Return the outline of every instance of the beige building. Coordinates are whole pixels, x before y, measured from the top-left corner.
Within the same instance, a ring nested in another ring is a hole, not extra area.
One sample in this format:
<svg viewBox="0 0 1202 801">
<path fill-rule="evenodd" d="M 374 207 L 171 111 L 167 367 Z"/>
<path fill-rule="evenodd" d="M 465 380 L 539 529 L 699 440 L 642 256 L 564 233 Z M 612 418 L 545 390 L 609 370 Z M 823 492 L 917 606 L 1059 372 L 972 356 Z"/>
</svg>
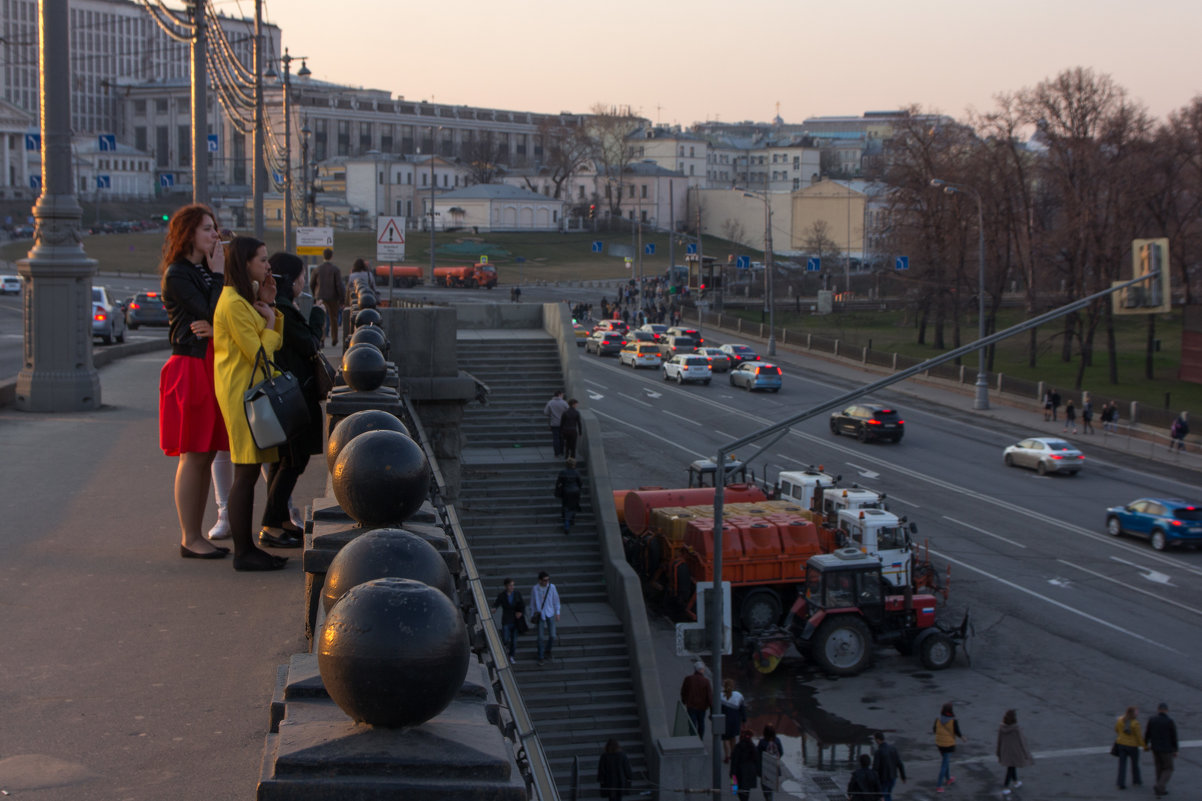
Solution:
<svg viewBox="0 0 1202 801">
<path fill-rule="evenodd" d="M 825 234 L 843 254 L 855 259 L 863 259 L 865 252 L 865 213 L 868 206 L 868 196 L 862 182 L 841 182 L 826 180 L 792 194 L 790 233 L 790 251 L 807 252 L 818 223 L 825 223 Z"/>
</svg>

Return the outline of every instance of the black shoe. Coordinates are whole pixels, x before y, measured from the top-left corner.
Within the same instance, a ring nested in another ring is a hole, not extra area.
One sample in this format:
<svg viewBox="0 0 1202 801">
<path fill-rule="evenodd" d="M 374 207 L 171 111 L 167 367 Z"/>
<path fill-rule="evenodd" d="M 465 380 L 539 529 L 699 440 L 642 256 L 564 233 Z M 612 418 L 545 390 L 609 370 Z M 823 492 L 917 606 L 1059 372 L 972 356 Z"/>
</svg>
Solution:
<svg viewBox="0 0 1202 801">
<path fill-rule="evenodd" d="M 190 559 L 219 559 L 223 558 L 229 553 L 228 549 L 222 548 L 215 548 L 214 550 L 203 552 L 195 552 L 180 544 L 180 554 L 181 558 Z"/>
<path fill-rule="evenodd" d="M 287 549 L 298 548 L 303 545 L 303 538 L 299 532 L 294 533 L 288 529 L 281 529 L 281 533 L 278 536 L 272 533 L 265 527 L 260 532 L 258 536 L 259 544 L 264 547 Z"/>
<path fill-rule="evenodd" d="M 272 571 L 282 569 L 286 564 L 287 558 L 268 554 L 255 548 L 251 553 L 241 556 L 235 556 L 233 566 L 236 571 L 245 572 Z"/>
</svg>

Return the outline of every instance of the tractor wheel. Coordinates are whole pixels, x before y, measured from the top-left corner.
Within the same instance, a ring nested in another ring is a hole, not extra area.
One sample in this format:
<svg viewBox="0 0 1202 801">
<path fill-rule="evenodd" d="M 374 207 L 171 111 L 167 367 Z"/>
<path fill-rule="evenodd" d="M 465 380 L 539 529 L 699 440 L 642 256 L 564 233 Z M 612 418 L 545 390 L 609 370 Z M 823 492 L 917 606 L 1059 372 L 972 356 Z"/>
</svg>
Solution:
<svg viewBox="0 0 1202 801">
<path fill-rule="evenodd" d="M 753 632 L 764 629 L 777 623 L 780 617 L 782 609 L 781 602 L 776 592 L 762 588 L 749 592 L 741 603 L 740 619 L 745 630 Z"/>
<path fill-rule="evenodd" d="M 951 638 L 941 633 L 936 633 L 927 637 L 922 641 L 920 649 L 920 658 L 923 666 L 930 670 L 940 670 L 949 667 L 953 662 L 955 655 L 955 643 Z"/>
<path fill-rule="evenodd" d="M 827 673 L 840 676 L 853 676 L 867 668 L 872 660 L 872 636 L 867 624 L 860 618 L 846 613 L 827 620 L 820 627 L 811 643 L 810 656 Z"/>
</svg>

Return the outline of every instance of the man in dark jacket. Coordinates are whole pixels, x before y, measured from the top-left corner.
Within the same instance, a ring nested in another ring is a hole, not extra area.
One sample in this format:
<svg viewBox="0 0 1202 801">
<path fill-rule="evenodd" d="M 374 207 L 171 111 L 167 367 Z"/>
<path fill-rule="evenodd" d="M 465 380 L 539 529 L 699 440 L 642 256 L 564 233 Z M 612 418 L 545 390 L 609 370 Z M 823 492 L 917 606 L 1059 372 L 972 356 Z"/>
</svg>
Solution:
<svg viewBox="0 0 1202 801">
<path fill-rule="evenodd" d="M 861 754 L 859 758 L 859 767 L 853 772 L 847 788 L 848 798 L 852 801 L 881 801 L 881 790 L 878 778 L 872 767 L 872 758 L 866 754 Z"/>
<path fill-rule="evenodd" d="M 1173 773 L 1174 763 L 1178 750 L 1178 738 L 1175 722 L 1167 715 L 1168 705 L 1162 702 L 1158 706 L 1158 714 L 1149 719 L 1145 728 L 1145 750 L 1150 750 L 1153 755 L 1155 770 L 1154 794 L 1158 797 L 1167 795 L 1166 786 Z"/>
<path fill-rule="evenodd" d="M 311 279 L 311 289 L 315 298 L 323 304 L 327 312 L 332 343 L 338 344 L 338 328 L 341 311 L 345 296 L 345 291 L 340 269 L 330 261 L 333 255 L 332 249 L 326 248 L 323 253 L 324 262 L 316 268 Z"/>
<path fill-rule="evenodd" d="M 697 660 L 694 665 L 694 672 L 685 678 L 682 684 L 680 695 L 683 704 L 700 738 L 704 739 L 706 714 L 710 710 L 712 703 L 712 686 L 705 674 L 705 665 L 701 660 Z"/>
<path fill-rule="evenodd" d="M 565 535 L 569 534 L 576 515 L 580 508 L 580 503 L 582 488 L 582 479 L 576 469 L 576 459 L 568 458 L 564 469 L 558 475 L 555 488 L 555 496 L 561 500 L 562 522 Z"/>
<path fill-rule="evenodd" d="M 508 658 L 511 663 L 516 663 L 516 650 L 517 636 L 520 625 L 519 621 L 523 617 L 524 601 L 520 591 L 515 590 L 515 581 L 511 578 L 505 578 L 504 583 L 504 589 L 498 595 L 493 604 L 494 609 L 499 608 L 502 612 L 502 641 L 506 646 Z"/>
<path fill-rule="evenodd" d="M 582 418 L 577 408 L 579 401 L 571 398 L 568 402 L 568 409 L 564 411 L 561 420 L 561 434 L 563 442 L 565 456 L 572 459 L 576 458 L 577 439 L 583 432 Z"/>
<path fill-rule="evenodd" d="M 898 778 L 904 783 L 906 780 L 904 766 L 897 749 L 886 741 L 884 733 L 879 731 L 872 735 L 877 747 L 873 759 L 872 767 L 877 776 L 880 786 L 882 801 L 892 801 L 891 792 Z"/>
</svg>

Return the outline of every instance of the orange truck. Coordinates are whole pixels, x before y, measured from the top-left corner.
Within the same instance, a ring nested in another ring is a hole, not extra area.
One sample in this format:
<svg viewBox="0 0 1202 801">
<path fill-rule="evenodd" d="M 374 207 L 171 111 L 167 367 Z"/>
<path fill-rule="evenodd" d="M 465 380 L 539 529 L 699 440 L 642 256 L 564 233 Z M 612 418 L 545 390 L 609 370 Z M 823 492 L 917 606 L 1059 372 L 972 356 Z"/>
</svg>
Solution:
<svg viewBox="0 0 1202 801">
<path fill-rule="evenodd" d="M 484 287 L 490 289 L 494 288 L 498 283 L 497 272 L 494 265 L 487 263 L 477 263 L 471 266 L 435 267 L 433 273 L 435 283 L 449 287 L 464 287 L 469 288 Z"/>
<path fill-rule="evenodd" d="M 397 265 L 391 265 L 391 286 L 403 288 L 415 287 L 421 284 L 424 276 L 422 268 L 417 266 Z M 378 264 L 375 269 L 377 286 L 388 286 L 390 267 L 386 264 Z"/>
</svg>

